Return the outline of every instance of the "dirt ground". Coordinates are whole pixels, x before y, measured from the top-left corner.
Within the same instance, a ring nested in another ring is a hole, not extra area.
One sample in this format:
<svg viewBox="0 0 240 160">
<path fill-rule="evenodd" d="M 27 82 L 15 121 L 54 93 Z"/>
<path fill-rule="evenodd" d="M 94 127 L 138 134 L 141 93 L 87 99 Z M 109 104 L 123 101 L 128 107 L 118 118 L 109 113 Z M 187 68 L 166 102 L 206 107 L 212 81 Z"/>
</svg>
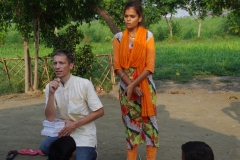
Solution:
<svg viewBox="0 0 240 160">
<path fill-rule="evenodd" d="M 172 82 L 156 81 L 157 91 L 157 106 L 160 140 L 160 146 L 157 153 L 157 160 L 174 160 L 181 159 L 181 145 L 188 141 L 204 141 L 212 147 L 215 155 L 215 160 L 240 160 L 240 78 L 230 77 L 210 77 L 212 78 L 196 79 L 190 83 L 182 84 L 176 84 Z M 0 160 L 5 160 L 8 150 L 19 150 L 25 148 L 30 148 L 34 150 L 38 149 L 39 144 L 44 137 L 39 134 L 42 129 L 42 122 L 45 118 L 43 114 L 45 99 L 43 94 L 36 95 L 20 94 L 18 95 L 10 95 L 0 96 L 0 143 Z M 122 160 L 126 159 L 125 148 L 125 134 L 121 119 L 119 103 L 116 95 L 118 91 L 114 90 L 108 94 L 100 94 L 99 96 L 104 106 L 105 111 L 105 115 L 96 121 L 97 128 L 99 160 Z M 46 160 L 47 157 L 38 156 L 16 155 L 15 160 Z M 145 146 L 141 144 L 138 148 L 138 153 L 142 160 L 145 160 Z"/>
</svg>

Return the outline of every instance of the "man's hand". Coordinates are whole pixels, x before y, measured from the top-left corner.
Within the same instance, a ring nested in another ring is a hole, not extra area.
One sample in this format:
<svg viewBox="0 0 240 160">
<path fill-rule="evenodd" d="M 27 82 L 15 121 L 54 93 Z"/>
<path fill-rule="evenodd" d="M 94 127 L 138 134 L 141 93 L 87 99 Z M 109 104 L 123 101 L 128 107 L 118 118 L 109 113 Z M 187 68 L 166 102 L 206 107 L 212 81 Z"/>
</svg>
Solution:
<svg viewBox="0 0 240 160">
<path fill-rule="evenodd" d="M 60 137 L 58 138 L 65 136 L 69 136 L 74 130 L 75 132 L 75 130 L 77 127 L 73 121 L 69 120 L 61 120 L 66 123 L 65 127 L 60 131 L 58 135 Z"/>
<path fill-rule="evenodd" d="M 60 80 L 59 78 L 55 79 L 53 81 L 49 82 L 49 92 L 50 94 L 54 94 L 56 90 L 57 90 L 59 86 Z"/>
</svg>

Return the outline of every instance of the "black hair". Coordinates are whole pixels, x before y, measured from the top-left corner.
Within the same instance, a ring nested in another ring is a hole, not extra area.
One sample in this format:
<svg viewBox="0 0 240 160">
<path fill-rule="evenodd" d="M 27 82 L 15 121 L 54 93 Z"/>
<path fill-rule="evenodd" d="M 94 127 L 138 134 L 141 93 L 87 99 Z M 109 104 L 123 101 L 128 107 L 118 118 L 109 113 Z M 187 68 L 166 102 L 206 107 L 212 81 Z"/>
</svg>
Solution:
<svg viewBox="0 0 240 160">
<path fill-rule="evenodd" d="M 133 7 L 140 18 L 141 17 L 142 17 L 142 21 L 138 24 L 144 26 L 144 21 L 143 8 L 140 1 L 138 0 L 133 0 L 131 1 L 130 1 L 126 3 L 124 8 L 123 13 L 125 13 L 125 11 L 131 7 Z"/>
<path fill-rule="evenodd" d="M 185 159 L 183 160 L 214 160 L 214 155 L 212 150 L 210 146 L 204 142 L 196 141 L 189 141 L 181 146 L 182 151 L 182 155 Z"/>
<path fill-rule="evenodd" d="M 76 149 L 76 144 L 74 140 L 71 136 L 63 136 L 65 137 L 61 137 L 52 143 L 49 148 L 49 154 L 48 156 L 49 160 L 69 160 L 71 158 L 72 154 Z"/>
<path fill-rule="evenodd" d="M 57 50 L 53 52 L 52 57 L 54 57 L 56 55 L 66 55 L 67 59 L 67 60 L 69 63 L 69 64 L 74 62 L 74 58 L 73 53 L 70 52 L 66 50 Z"/>
</svg>

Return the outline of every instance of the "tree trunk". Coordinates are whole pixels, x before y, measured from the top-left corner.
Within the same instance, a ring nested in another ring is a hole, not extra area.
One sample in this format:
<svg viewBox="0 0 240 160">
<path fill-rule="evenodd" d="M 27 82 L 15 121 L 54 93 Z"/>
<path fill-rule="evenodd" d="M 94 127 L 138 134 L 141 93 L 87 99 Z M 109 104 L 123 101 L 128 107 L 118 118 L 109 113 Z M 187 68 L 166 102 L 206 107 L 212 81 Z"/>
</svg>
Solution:
<svg viewBox="0 0 240 160">
<path fill-rule="evenodd" d="M 114 21 L 110 14 L 104 9 L 99 6 L 98 6 L 94 3 L 92 3 L 88 1 L 86 3 L 89 8 L 93 10 L 93 11 L 99 15 L 105 20 L 109 27 L 112 33 L 115 34 L 119 32 L 121 30 L 119 30 L 114 22 Z"/>
<path fill-rule="evenodd" d="M 35 63 L 34 68 L 34 79 L 33 88 L 35 92 L 38 88 L 38 61 L 39 45 L 39 31 L 40 23 L 39 19 L 35 19 L 34 21 L 33 19 L 34 29 L 34 42 L 35 46 L 34 44 L 35 48 L 35 60 L 34 65 Z"/>
<path fill-rule="evenodd" d="M 25 69 L 25 93 L 29 92 L 31 87 L 31 74 L 30 70 L 31 71 L 30 67 L 31 67 L 29 59 L 30 59 L 29 49 L 28 46 L 28 42 L 24 41 L 24 53 Z"/>
<path fill-rule="evenodd" d="M 199 23 L 198 30 L 198 38 L 200 38 L 201 31 L 202 19 L 199 19 L 198 22 Z"/>
<path fill-rule="evenodd" d="M 171 38 L 172 40 L 173 34 L 171 22 L 171 17 L 170 20 L 167 19 L 167 15 L 165 15 L 165 19 L 169 28 L 170 39 Z"/>
</svg>

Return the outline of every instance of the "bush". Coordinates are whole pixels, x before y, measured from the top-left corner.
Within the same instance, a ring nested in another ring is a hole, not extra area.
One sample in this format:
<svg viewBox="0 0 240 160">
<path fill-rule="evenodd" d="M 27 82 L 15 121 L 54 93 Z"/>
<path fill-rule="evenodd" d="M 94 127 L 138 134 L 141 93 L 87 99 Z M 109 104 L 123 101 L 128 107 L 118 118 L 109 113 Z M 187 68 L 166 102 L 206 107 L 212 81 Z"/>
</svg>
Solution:
<svg viewBox="0 0 240 160">
<path fill-rule="evenodd" d="M 163 40 L 167 39 L 168 35 L 169 35 L 169 31 L 167 27 L 159 26 L 156 28 L 155 34 L 154 32 L 154 37 L 156 41 L 165 41 Z"/>
<path fill-rule="evenodd" d="M 1 47 L 4 43 L 4 33 L 2 32 L 0 32 L 0 45 Z"/>
<path fill-rule="evenodd" d="M 90 23 L 92 24 L 91 25 L 87 24 L 83 24 L 81 27 L 81 31 L 82 30 L 84 34 L 84 39 L 82 40 L 86 43 L 99 42 L 107 41 L 110 42 L 112 39 L 113 35 L 109 28 L 107 27 L 109 26 L 105 26 L 101 25 L 98 21 L 94 21 Z"/>
<path fill-rule="evenodd" d="M 228 15 L 227 23 L 229 27 L 230 34 L 240 36 L 240 18 L 238 16 L 231 13 Z"/>
<path fill-rule="evenodd" d="M 92 51 L 92 47 L 91 46 L 86 44 L 82 47 L 78 47 L 80 48 L 74 53 L 75 62 L 74 63 L 74 70 L 72 71 L 73 75 L 79 76 L 81 77 L 88 78 L 90 77 L 94 67 L 93 66 L 94 62 L 96 61 L 95 58 L 95 57 Z"/>
</svg>

